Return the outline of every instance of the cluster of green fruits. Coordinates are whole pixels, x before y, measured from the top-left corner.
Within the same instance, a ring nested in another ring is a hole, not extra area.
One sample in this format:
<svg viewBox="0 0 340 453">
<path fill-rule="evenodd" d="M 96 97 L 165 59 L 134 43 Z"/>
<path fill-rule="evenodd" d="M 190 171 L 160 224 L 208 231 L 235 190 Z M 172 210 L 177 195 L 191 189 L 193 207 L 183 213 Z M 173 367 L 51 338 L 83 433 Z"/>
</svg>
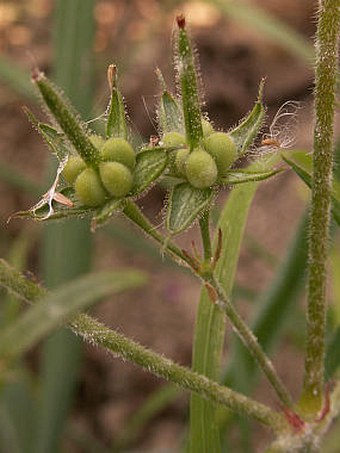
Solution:
<svg viewBox="0 0 340 453">
<path fill-rule="evenodd" d="M 173 155 L 171 162 L 171 169 L 174 175 L 187 180 L 195 188 L 203 189 L 212 186 L 219 178 L 223 178 L 237 157 L 237 152 L 235 144 L 231 137 L 227 133 L 219 132 L 215 132 L 209 121 L 203 120 L 202 125 L 204 138 L 199 146 L 190 152 L 186 145 L 186 141 L 184 136 L 177 132 L 170 132 L 165 134 L 162 139 L 163 146 L 173 148 L 178 148 Z"/>
<path fill-rule="evenodd" d="M 77 197 L 84 205 L 94 207 L 99 206 L 104 203 L 108 197 L 119 198 L 126 196 L 131 190 L 133 183 L 133 174 L 136 161 L 136 157 L 135 152 L 131 145 L 123 138 L 111 138 L 106 141 L 100 137 L 95 135 L 90 138 L 94 146 L 99 149 L 101 160 L 97 170 L 91 167 L 88 167 L 81 157 L 75 156 L 70 157 L 63 171 L 63 176 L 68 183 L 74 185 L 75 192 Z"/>
</svg>

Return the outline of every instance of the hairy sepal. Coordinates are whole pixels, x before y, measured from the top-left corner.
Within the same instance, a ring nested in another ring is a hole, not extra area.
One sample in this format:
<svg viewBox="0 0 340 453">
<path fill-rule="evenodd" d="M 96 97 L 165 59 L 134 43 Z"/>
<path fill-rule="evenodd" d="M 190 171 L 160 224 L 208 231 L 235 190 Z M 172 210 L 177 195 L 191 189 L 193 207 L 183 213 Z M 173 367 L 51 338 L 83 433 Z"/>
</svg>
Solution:
<svg viewBox="0 0 340 453">
<path fill-rule="evenodd" d="M 229 134 L 234 141 L 237 149 L 238 158 L 239 157 L 243 156 L 247 151 L 260 131 L 263 125 L 265 113 L 265 108 L 262 101 L 263 95 L 263 91 L 264 81 L 262 80 L 259 87 L 259 91 L 258 98 L 253 108 L 249 114 L 240 122 L 238 126 L 233 129 L 229 131 Z"/>
<path fill-rule="evenodd" d="M 113 65 L 109 65 L 109 71 L 112 70 L 112 76 L 110 80 L 111 86 L 111 94 L 110 101 L 107 112 L 106 135 L 107 138 L 114 137 L 119 137 L 127 139 L 128 131 L 126 117 L 125 107 L 123 97 L 117 86 L 118 79 L 117 74 L 117 68 Z"/>
<path fill-rule="evenodd" d="M 185 230 L 210 206 L 214 193 L 213 188 L 199 189 L 195 188 L 187 183 L 181 183 L 183 184 L 176 185 L 170 193 L 166 219 L 166 227 L 171 234 L 177 234 Z"/>
<path fill-rule="evenodd" d="M 220 183 L 228 185 L 234 185 L 251 182 L 262 181 L 271 178 L 285 170 L 281 169 L 277 169 L 269 171 L 250 171 L 246 169 L 239 169 L 237 170 L 232 170 L 227 172 L 226 176 L 221 179 Z"/>
<path fill-rule="evenodd" d="M 132 189 L 130 193 L 132 195 L 140 194 L 153 184 L 162 174 L 166 168 L 168 163 L 168 156 L 165 148 L 159 147 L 154 147 L 152 148 L 142 150 L 136 157 L 136 164 L 134 172 L 134 180 Z"/>
<path fill-rule="evenodd" d="M 91 224 L 91 231 L 94 232 L 97 228 L 105 225 L 116 212 L 122 211 L 125 205 L 124 200 L 119 200 L 115 199 L 109 201 L 103 206 L 97 209 L 92 219 Z"/>
</svg>

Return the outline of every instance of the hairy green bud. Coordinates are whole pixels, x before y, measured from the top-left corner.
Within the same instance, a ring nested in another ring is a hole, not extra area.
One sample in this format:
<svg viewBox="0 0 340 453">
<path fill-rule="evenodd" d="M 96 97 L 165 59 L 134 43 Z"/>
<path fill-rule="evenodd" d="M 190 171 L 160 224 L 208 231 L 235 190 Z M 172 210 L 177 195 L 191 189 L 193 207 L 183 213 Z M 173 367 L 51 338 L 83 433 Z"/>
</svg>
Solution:
<svg viewBox="0 0 340 453">
<path fill-rule="evenodd" d="M 108 161 L 118 162 L 126 166 L 131 170 L 133 170 L 135 166 L 136 162 L 136 156 L 134 151 L 132 147 L 125 139 L 121 138 L 109 138 L 104 144 L 101 149 L 101 156 L 103 160 Z"/>
<path fill-rule="evenodd" d="M 177 132 L 169 132 L 164 135 L 162 139 L 162 143 L 164 147 L 174 148 L 179 147 L 180 147 L 186 144 L 186 142 L 185 137 L 181 134 Z"/>
<path fill-rule="evenodd" d="M 202 149 L 198 148 L 191 152 L 186 160 L 185 165 L 185 170 L 187 178 L 189 182 L 193 187 L 203 189 L 212 186 L 215 182 L 217 178 L 217 168 L 214 159 L 207 152 Z"/>
<path fill-rule="evenodd" d="M 63 176 L 68 183 L 73 184 L 79 175 L 86 167 L 86 165 L 84 161 L 78 156 L 71 156 L 68 160 L 66 165 L 63 170 L 62 173 Z"/>
<path fill-rule="evenodd" d="M 84 205 L 94 207 L 98 206 L 104 203 L 107 195 L 104 188 L 102 184 L 99 176 L 95 170 L 91 168 L 86 168 L 77 178 L 74 185 L 76 194 L 79 199 Z"/>
<path fill-rule="evenodd" d="M 189 155 L 189 150 L 185 148 L 184 148 L 177 151 L 176 154 L 174 165 L 176 174 L 181 177 L 185 177 L 186 175 L 185 164 L 187 159 Z"/>
<path fill-rule="evenodd" d="M 107 191 L 114 197 L 118 198 L 123 197 L 128 194 L 132 187 L 133 182 L 133 178 L 131 173 L 129 169 L 124 165 L 118 162 L 102 162 L 99 167 L 100 176 L 103 184 Z"/>
<path fill-rule="evenodd" d="M 103 145 L 105 143 L 105 139 L 99 135 L 95 134 L 92 134 L 94 135 L 89 136 L 89 138 L 92 144 L 98 149 L 100 149 Z"/>
<path fill-rule="evenodd" d="M 208 120 L 204 119 L 202 119 L 202 125 L 203 133 L 203 137 L 207 137 L 213 133 L 214 133 L 214 130 L 212 125 Z"/>
<path fill-rule="evenodd" d="M 227 134 L 222 132 L 215 132 L 204 139 L 203 144 L 205 149 L 215 160 L 218 171 L 219 176 L 224 176 L 237 157 L 237 150 L 234 142 L 231 137 Z"/>
</svg>

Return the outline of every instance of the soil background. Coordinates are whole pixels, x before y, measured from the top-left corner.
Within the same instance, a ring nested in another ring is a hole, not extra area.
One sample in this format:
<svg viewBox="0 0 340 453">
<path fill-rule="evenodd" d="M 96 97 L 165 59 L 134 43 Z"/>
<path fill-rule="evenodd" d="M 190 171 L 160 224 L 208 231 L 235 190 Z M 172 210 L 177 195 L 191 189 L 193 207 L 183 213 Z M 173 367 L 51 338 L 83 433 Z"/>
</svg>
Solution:
<svg viewBox="0 0 340 453">
<path fill-rule="evenodd" d="M 173 77 L 171 36 L 176 12 L 184 11 L 189 19 L 193 38 L 198 50 L 207 111 L 216 128 L 226 130 L 239 121 L 252 107 L 260 79 L 266 77 L 265 95 L 268 125 L 279 107 L 287 100 L 299 101 L 301 106 L 297 114 L 296 147 L 310 150 L 312 123 L 311 111 L 313 74 L 309 65 L 275 43 L 258 30 L 222 15 L 216 8 L 203 2 L 190 2 L 180 5 L 170 2 L 148 0 L 118 1 L 97 1 L 95 9 L 96 29 L 94 48 L 96 91 L 93 115 L 104 112 L 107 100 L 106 65 L 113 61 L 119 65 L 121 83 L 133 129 L 145 141 L 156 133 L 154 104 L 159 92 L 154 69 L 159 66 L 170 85 Z M 190 365 L 195 314 L 200 290 L 199 283 L 187 273 L 169 264 L 155 248 L 132 247 L 120 239 L 119 231 L 130 229 L 137 238 L 140 234 L 122 219 L 114 219 L 116 235 L 101 231 L 94 237 L 95 245 L 94 269 L 129 267 L 141 268 L 150 275 L 150 283 L 142 290 L 103 301 L 92 310 L 99 319 L 155 350 L 182 364 Z M 86 347 L 75 400 L 61 449 L 66 452 L 89 451 L 90 442 L 98 446 L 92 451 L 108 451 L 127 425 L 131 417 L 163 382 L 129 364 L 116 360 L 93 348 Z M 288 171 L 260 186 L 250 213 L 236 279 L 238 287 L 256 295 L 268 286 L 292 239 L 308 196 L 307 191 L 292 173 Z M 47 74 L 52 70 L 52 17 L 54 5 L 50 0 L 10 1 L 0 0 L 0 51 L 29 73 L 32 57 Z M 48 152 L 21 111 L 24 104 L 39 112 L 37 105 L 0 80 L 0 161 L 45 188 Z M 2 225 L 0 236 L 1 256 L 8 256 L 15 241 L 25 231 L 32 239 L 26 268 L 41 280 L 39 262 L 42 226 L 15 220 L 6 225 L 6 220 L 11 213 L 28 208 L 38 201 L 37 197 L 10 184 L 6 177 L 1 177 L 0 184 Z M 185 438 L 188 404 L 188 397 L 181 394 L 146 424 L 126 448 L 138 452 L 177 452 Z M 318 2 L 307 0 L 253 0 L 248 3 L 258 6 L 297 31 L 311 42 L 315 31 L 314 11 Z M 288 387 L 297 395 L 301 385 L 301 346 L 303 335 L 298 327 L 303 320 L 293 319 L 294 328 L 288 328 L 276 348 L 275 363 Z M 161 212 L 165 194 L 163 188 L 155 188 L 140 203 L 146 213 L 162 227 L 163 218 Z M 235 293 L 234 301 L 247 319 L 255 308 L 241 290 Z M 275 405 L 275 398 L 262 381 L 256 391 L 256 397 Z M 269 438 L 260 429 L 254 436 L 252 451 L 261 451 Z M 181 246 L 188 248 L 193 236 L 198 244 L 199 238 L 195 227 L 177 239 Z M 27 357 L 27 366 L 35 372 L 39 370 L 39 347 Z M 217 198 L 217 206 L 222 206 L 228 194 L 227 190 Z M 236 427 L 232 435 L 236 446 L 240 435 Z M 229 332 L 226 341 L 226 362 L 228 356 Z"/>
</svg>

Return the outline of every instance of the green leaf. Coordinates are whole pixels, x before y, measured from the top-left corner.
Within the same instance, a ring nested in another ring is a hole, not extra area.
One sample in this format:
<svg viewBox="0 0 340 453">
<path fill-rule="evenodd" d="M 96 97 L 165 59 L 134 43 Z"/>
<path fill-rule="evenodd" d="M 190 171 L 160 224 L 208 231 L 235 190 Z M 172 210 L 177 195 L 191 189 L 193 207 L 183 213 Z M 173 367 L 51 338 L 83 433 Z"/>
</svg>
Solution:
<svg viewBox="0 0 340 453">
<path fill-rule="evenodd" d="M 65 136 L 59 132 L 54 128 L 47 124 L 40 122 L 30 110 L 26 108 L 24 108 L 25 113 L 32 124 L 40 134 L 44 140 L 51 150 L 53 154 L 55 154 L 60 162 L 64 161 L 68 156 L 70 152 L 66 145 L 65 140 Z"/>
<path fill-rule="evenodd" d="M 250 171 L 246 169 L 239 169 L 235 170 L 228 171 L 227 175 L 221 180 L 222 184 L 226 184 L 233 185 L 245 183 L 265 180 L 270 178 L 284 171 L 283 169 L 277 169 L 269 171 Z"/>
<path fill-rule="evenodd" d="M 264 118 L 265 110 L 264 106 L 262 102 L 263 94 L 264 81 L 262 80 L 259 86 L 259 91 L 258 98 L 251 112 L 242 120 L 238 126 L 230 131 L 229 130 L 229 134 L 235 142 L 237 149 L 238 156 L 244 155 L 258 134 L 263 124 Z"/>
<path fill-rule="evenodd" d="M 197 79 L 194 57 L 192 47 L 187 30 L 184 16 L 178 16 L 177 19 L 178 31 L 177 40 L 177 51 L 176 68 L 178 73 L 178 77 L 180 85 L 183 111 L 186 135 L 186 138 L 191 150 L 198 146 L 203 136 L 203 131 L 201 121 L 201 113 Z"/>
<path fill-rule="evenodd" d="M 224 287 L 226 294 L 230 296 L 232 292 L 241 243 L 250 205 L 258 185 L 255 181 L 248 184 L 239 186 L 233 190 L 221 213 L 217 226 L 222 230 L 222 246 L 221 255 L 216 267 L 216 277 Z M 224 315 L 210 300 L 204 289 L 201 294 L 196 324 L 193 358 L 193 370 L 203 374 L 219 382 L 221 371 L 221 361 L 224 339 L 225 326 Z M 221 450 L 218 426 L 216 419 L 216 406 L 196 396 L 192 396 L 190 412 L 190 453 L 220 452 Z M 214 243 L 215 248 L 218 242 L 216 237 Z"/>
<path fill-rule="evenodd" d="M 340 327 L 338 326 L 331 338 L 327 346 L 326 352 L 325 365 L 325 379 L 328 380 L 336 373 L 339 368 L 340 364 L 340 356 L 339 352 L 340 348 Z"/>
<path fill-rule="evenodd" d="M 288 154 L 282 153 L 283 160 L 287 163 L 309 188 L 311 188 L 312 180 L 312 167 L 313 169 L 312 157 L 305 152 L 300 151 Z M 335 221 L 340 227 L 340 182 L 334 178 L 331 196 L 332 202 L 331 210 Z"/>
<path fill-rule="evenodd" d="M 155 148 L 146 149 L 137 154 L 136 159 L 136 166 L 134 172 L 134 180 L 132 189 L 130 193 L 133 195 L 138 194 L 142 192 L 146 189 L 163 173 L 166 168 L 168 161 L 168 157 L 167 153 L 165 149 L 160 147 L 153 147 Z"/>
<path fill-rule="evenodd" d="M 125 107 L 122 95 L 118 89 L 117 83 L 118 83 L 117 67 L 114 65 L 110 65 L 108 70 L 109 78 L 110 82 L 112 86 L 111 93 L 111 97 L 108 112 L 106 128 L 106 138 L 115 137 L 121 137 L 127 140 L 127 127 L 126 120 Z"/>
<path fill-rule="evenodd" d="M 105 225 L 112 216 L 115 213 L 120 210 L 124 208 L 124 202 L 121 200 L 114 199 L 112 200 L 111 200 L 102 207 L 98 209 L 94 216 L 93 216 L 91 224 L 91 230 L 94 231 L 99 227 Z"/>
<path fill-rule="evenodd" d="M 166 223 L 168 231 L 172 234 L 177 234 L 188 228 L 204 210 L 208 208 L 212 200 L 214 192 L 212 188 L 202 189 L 197 189 L 186 183 L 182 183 L 174 187 L 174 188 L 170 194 L 169 201 L 169 205 L 167 211 Z"/>
<path fill-rule="evenodd" d="M 3 358 L 12 358 L 24 353 L 38 342 L 41 338 L 57 328 L 62 324 L 66 322 L 79 311 L 88 307 L 99 299 L 112 293 L 115 294 L 126 290 L 136 288 L 143 284 L 146 280 L 145 275 L 139 272 L 131 270 L 123 270 L 125 271 L 106 272 L 94 274 L 89 274 L 71 282 L 63 285 L 48 295 L 21 315 L 18 319 L 0 333 L 0 356 Z"/>
</svg>

